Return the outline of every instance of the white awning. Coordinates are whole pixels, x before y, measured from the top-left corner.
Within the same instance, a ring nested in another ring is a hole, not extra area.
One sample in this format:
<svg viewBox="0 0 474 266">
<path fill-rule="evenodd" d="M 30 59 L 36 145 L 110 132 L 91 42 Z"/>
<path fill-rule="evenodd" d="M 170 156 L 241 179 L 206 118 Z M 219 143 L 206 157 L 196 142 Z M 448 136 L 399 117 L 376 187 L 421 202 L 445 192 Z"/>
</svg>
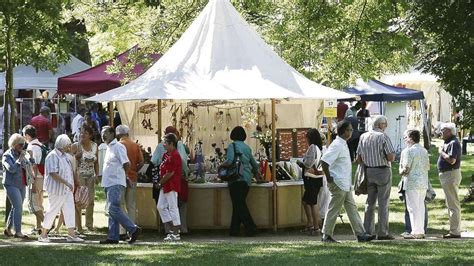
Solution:
<svg viewBox="0 0 474 266">
<path fill-rule="evenodd" d="M 156 99 L 191 100 L 199 99 L 206 100 L 230 100 L 253 99 L 288 98 L 327 99 L 352 98 L 352 95 L 319 84 L 306 78 L 283 60 L 264 42 L 256 32 L 240 15 L 228 0 L 211 0 L 178 41 L 151 68 L 138 78 L 123 86 L 87 99 L 96 102 Z"/>
</svg>

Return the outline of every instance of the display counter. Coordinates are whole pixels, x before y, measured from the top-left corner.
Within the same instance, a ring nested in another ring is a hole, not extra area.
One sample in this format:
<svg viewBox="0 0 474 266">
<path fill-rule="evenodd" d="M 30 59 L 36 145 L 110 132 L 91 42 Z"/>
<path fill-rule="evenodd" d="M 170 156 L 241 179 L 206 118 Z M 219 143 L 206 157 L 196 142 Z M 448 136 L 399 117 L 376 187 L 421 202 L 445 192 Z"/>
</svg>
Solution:
<svg viewBox="0 0 474 266">
<path fill-rule="evenodd" d="M 252 216 L 258 228 L 274 228 L 274 218 L 276 218 L 276 224 L 277 228 L 300 226 L 304 225 L 306 222 L 301 200 L 303 192 L 303 181 L 283 181 L 281 182 L 276 182 L 276 186 L 272 183 L 252 184 L 247 198 L 247 203 Z M 187 223 L 189 229 L 225 229 L 229 227 L 232 213 L 232 206 L 228 189 L 226 183 L 189 183 L 189 196 L 187 210 Z M 159 227 L 159 216 L 157 213 L 155 202 L 152 196 L 152 183 L 139 183 L 137 186 L 137 224 L 143 228 L 156 229 Z"/>
</svg>

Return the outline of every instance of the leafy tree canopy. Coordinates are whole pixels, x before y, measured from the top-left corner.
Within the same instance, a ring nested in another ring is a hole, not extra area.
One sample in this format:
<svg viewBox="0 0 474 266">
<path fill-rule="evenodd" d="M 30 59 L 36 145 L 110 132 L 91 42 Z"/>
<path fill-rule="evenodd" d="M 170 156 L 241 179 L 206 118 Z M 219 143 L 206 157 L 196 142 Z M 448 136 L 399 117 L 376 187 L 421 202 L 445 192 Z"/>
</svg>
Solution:
<svg viewBox="0 0 474 266">
<path fill-rule="evenodd" d="M 453 96 L 457 109 L 463 110 L 463 115 L 462 126 L 466 128 L 471 128 L 474 123 L 474 58 L 473 54 L 474 46 L 474 1 L 462 0 L 455 1 L 449 0 L 438 0 L 410 1 L 410 11 L 407 22 L 407 32 L 411 35 L 415 48 L 416 61 L 419 65 L 419 68 L 426 72 L 436 75 L 444 88 Z"/>
<path fill-rule="evenodd" d="M 349 1 L 307 0 L 286 0 L 282 1 L 262 0 L 232 0 L 233 5 L 239 10 L 246 20 L 253 24 L 264 38 L 287 62 L 310 78 L 332 87 L 341 88 L 360 77 L 366 79 L 378 76 L 382 73 L 398 71 L 405 69 L 412 64 L 412 48 L 411 41 L 401 29 L 399 24 L 406 11 L 404 1 L 353 0 Z M 148 2 L 136 1 L 125 1 L 118 4 L 105 1 L 102 5 L 93 0 L 75 2 L 74 16 L 84 20 L 91 35 L 90 44 L 94 63 L 99 63 L 137 44 L 144 48 L 142 52 L 165 52 L 180 36 L 208 2 L 204 0 L 183 1 L 161 0 L 158 4 L 150 6 Z"/>
</svg>

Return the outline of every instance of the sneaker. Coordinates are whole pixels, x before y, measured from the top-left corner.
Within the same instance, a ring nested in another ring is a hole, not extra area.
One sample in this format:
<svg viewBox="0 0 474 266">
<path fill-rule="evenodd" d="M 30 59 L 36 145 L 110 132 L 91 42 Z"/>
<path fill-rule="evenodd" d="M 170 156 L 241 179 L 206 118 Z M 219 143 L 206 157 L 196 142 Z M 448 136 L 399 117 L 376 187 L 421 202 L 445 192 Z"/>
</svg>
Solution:
<svg viewBox="0 0 474 266">
<path fill-rule="evenodd" d="M 327 235 L 323 235 L 322 240 L 322 242 L 329 243 L 340 243 L 331 237 L 332 236 Z"/>
<path fill-rule="evenodd" d="M 142 229 L 141 228 L 137 226 L 135 232 L 134 231 L 131 235 L 130 233 L 130 240 L 127 242 L 130 244 L 134 243 L 138 238 L 138 237 L 141 233 Z"/>
<path fill-rule="evenodd" d="M 99 244 L 118 244 L 119 242 L 119 240 L 115 240 L 108 239 L 104 240 L 99 241 Z"/>
<path fill-rule="evenodd" d="M 375 237 L 372 235 L 365 233 L 361 235 L 358 235 L 357 237 L 357 241 L 360 242 L 369 242 L 373 240 L 374 240 Z"/>
<path fill-rule="evenodd" d="M 164 239 L 164 241 L 168 241 L 171 242 L 176 241 L 180 241 L 181 239 L 180 240 L 180 236 L 179 232 L 178 234 L 176 234 L 171 233 L 167 235 Z"/>
<path fill-rule="evenodd" d="M 395 238 L 391 235 L 387 235 L 383 236 L 377 236 L 377 240 L 394 240 Z"/>
<path fill-rule="evenodd" d="M 129 234 L 120 234 L 119 236 L 119 240 L 124 241 L 128 241 L 130 239 L 128 235 Z"/>
<path fill-rule="evenodd" d="M 44 243 L 49 243 L 51 242 L 48 236 L 44 237 L 42 237 L 41 234 L 38 238 L 38 241 Z"/>
<path fill-rule="evenodd" d="M 404 236 L 404 239 L 423 239 L 425 238 L 424 234 L 411 234 Z"/>
<path fill-rule="evenodd" d="M 408 232 L 403 232 L 403 233 L 399 235 L 404 238 L 407 236 L 412 235 Z"/>
<path fill-rule="evenodd" d="M 444 239 L 461 238 L 461 235 L 457 235 L 449 233 L 444 235 L 443 236 Z"/>
<path fill-rule="evenodd" d="M 77 236 L 67 236 L 67 242 L 71 242 L 78 243 L 84 242 L 84 239 L 81 238 Z"/>
</svg>

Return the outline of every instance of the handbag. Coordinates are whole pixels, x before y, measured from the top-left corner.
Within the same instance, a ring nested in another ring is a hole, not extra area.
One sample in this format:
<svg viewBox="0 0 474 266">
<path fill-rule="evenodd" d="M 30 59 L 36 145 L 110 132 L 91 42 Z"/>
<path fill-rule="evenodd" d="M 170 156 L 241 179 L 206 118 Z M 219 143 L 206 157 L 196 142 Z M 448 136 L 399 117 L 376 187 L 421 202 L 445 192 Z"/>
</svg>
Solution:
<svg viewBox="0 0 474 266">
<path fill-rule="evenodd" d="M 218 169 L 218 178 L 225 182 L 231 182 L 240 179 L 242 172 L 242 164 L 239 158 L 241 154 L 236 153 L 236 147 L 235 143 L 231 143 L 233 144 L 234 152 L 234 158 L 232 163 L 230 164 L 222 164 Z"/>
<path fill-rule="evenodd" d="M 78 186 L 74 194 L 74 199 L 76 206 L 80 209 L 86 209 L 89 203 L 88 197 L 89 199 L 89 192 L 87 187 L 85 186 Z"/>
<path fill-rule="evenodd" d="M 356 175 L 355 178 L 354 190 L 356 195 L 367 194 L 368 194 L 367 189 L 367 185 L 366 168 L 365 164 L 361 163 L 362 164 L 358 164 L 357 169 L 355 175 Z"/>
</svg>

